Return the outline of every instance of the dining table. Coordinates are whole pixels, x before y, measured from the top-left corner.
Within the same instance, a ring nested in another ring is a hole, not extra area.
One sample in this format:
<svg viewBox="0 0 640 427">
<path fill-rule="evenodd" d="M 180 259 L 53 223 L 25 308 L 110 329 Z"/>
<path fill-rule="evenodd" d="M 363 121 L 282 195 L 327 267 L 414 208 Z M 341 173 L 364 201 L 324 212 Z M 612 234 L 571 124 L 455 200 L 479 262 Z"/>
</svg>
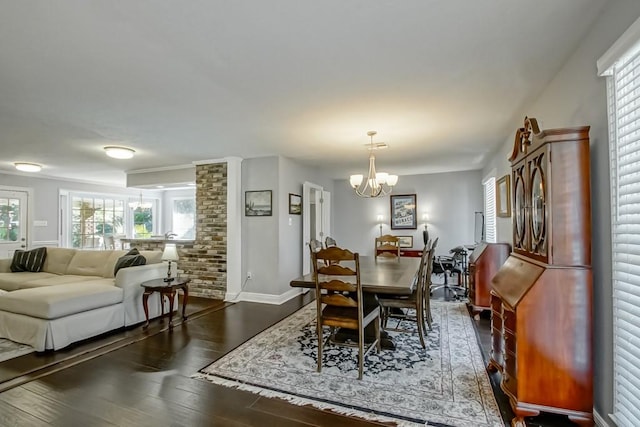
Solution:
<svg viewBox="0 0 640 427">
<path fill-rule="evenodd" d="M 418 269 L 421 258 L 417 257 L 387 257 L 359 256 L 360 268 L 360 278 L 365 304 L 377 304 L 377 294 L 409 295 L 413 292 L 415 284 L 414 278 Z M 290 280 L 290 286 L 295 287 L 316 289 L 313 272 Z M 385 331 L 381 331 L 381 346 L 386 349 L 396 349 L 392 339 Z M 336 340 L 348 339 L 351 331 L 346 331 L 336 334 Z M 372 328 L 367 327 L 365 333 L 368 338 L 373 336 Z M 341 275 L 340 280 L 350 280 Z"/>
</svg>

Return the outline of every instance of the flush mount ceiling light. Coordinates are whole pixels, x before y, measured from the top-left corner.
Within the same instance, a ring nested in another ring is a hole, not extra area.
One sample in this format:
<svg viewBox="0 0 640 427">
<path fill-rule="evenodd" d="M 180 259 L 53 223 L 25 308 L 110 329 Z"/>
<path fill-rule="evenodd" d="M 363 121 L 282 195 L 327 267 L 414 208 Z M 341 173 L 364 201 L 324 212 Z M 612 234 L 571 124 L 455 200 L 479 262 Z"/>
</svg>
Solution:
<svg viewBox="0 0 640 427">
<path fill-rule="evenodd" d="M 116 146 L 105 146 L 104 149 L 107 155 L 110 157 L 118 159 L 129 159 L 134 156 L 135 150 L 126 147 Z"/>
<path fill-rule="evenodd" d="M 374 131 L 370 131 L 366 134 L 370 137 L 369 151 L 370 150 L 368 175 L 365 180 L 362 174 L 350 175 L 350 184 L 358 196 L 368 198 L 372 198 L 385 196 L 392 192 L 392 187 L 398 182 L 398 176 L 389 174 L 385 172 L 376 172 L 375 165 L 375 157 L 373 153 L 374 149 L 386 148 L 386 144 L 377 143 L 373 144 L 373 137 L 378 132 Z"/>
<path fill-rule="evenodd" d="M 41 165 L 33 163 L 21 162 L 15 162 L 14 165 L 16 169 L 21 171 L 28 172 L 37 172 L 41 171 L 42 167 Z"/>
</svg>

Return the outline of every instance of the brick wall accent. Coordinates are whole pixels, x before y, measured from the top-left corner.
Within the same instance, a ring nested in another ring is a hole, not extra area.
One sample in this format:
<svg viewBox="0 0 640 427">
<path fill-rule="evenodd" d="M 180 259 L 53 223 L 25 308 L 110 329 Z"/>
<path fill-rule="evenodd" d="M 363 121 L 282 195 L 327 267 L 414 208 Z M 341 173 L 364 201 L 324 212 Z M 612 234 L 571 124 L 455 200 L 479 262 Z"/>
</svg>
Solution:
<svg viewBox="0 0 640 427">
<path fill-rule="evenodd" d="M 183 248 L 178 265 L 183 274 L 190 278 L 189 291 L 190 295 L 209 298 L 223 299 L 226 293 L 227 271 L 227 164 L 223 163 L 196 165 L 196 238 L 192 248 Z"/>
</svg>

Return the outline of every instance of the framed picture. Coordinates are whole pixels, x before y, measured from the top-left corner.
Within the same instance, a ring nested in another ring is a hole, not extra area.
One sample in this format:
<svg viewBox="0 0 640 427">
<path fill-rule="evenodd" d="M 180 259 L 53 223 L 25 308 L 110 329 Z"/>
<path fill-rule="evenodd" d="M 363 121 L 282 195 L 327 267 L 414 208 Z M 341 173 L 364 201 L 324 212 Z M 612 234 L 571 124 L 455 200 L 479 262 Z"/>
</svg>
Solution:
<svg viewBox="0 0 640 427">
<path fill-rule="evenodd" d="M 506 175 L 496 181 L 496 215 L 499 217 L 511 217 L 510 191 L 510 175 Z"/>
<path fill-rule="evenodd" d="M 402 248 L 412 248 L 413 246 L 413 236 L 397 236 L 399 239 L 399 246 Z"/>
<path fill-rule="evenodd" d="M 390 217 L 391 225 L 391 229 L 417 229 L 416 206 L 416 194 L 411 194 L 409 195 L 391 195 L 390 198 L 391 212 Z"/>
<path fill-rule="evenodd" d="M 297 215 L 301 215 L 302 209 L 302 199 L 300 195 L 289 193 L 289 214 Z"/>
<path fill-rule="evenodd" d="M 272 216 L 272 190 L 262 190 L 260 191 L 245 191 L 245 216 Z"/>
</svg>

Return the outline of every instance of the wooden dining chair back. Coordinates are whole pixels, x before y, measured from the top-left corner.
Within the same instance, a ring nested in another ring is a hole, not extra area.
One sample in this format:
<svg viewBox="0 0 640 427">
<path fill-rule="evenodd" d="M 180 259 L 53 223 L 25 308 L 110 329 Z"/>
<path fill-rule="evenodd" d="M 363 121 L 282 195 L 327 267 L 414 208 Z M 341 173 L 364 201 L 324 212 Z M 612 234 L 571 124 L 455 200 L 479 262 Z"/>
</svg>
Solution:
<svg viewBox="0 0 640 427">
<path fill-rule="evenodd" d="M 325 240 L 325 248 L 337 246 L 337 244 L 336 240 L 329 236 L 327 236 Z"/>
<path fill-rule="evenodd" d="M 379 257 L 395 258 L 399 259 L 400 255 L 400 245 L 398 236 L 386 235 L 375 238 L 375 255 L 376 259 Z"/>
<path fill-rule="evenodd" d="M 384 329 L 400 332 L 411 332 L 411 330 L 399 327 L 401 323 L 406 320 L 415 321 L 416 323 L 418 334 L 422 347 L 426 348 L 425 340 L 427 324 L 427 311 L 425 305 L 428 292 L 427 283 L 429 283 L 427 276 L 430 270 L 429 265 L 432 260 L 432 251 L 425 246 L 418 269 L 414 278 L 414 286 L 412 294 L 408 296 L 400 295 L 378 295 L 379 303 L 382 308 L 382 324 Z M 398 323 L 395 328 L 388 328 L 388 320 L 391 318 L 396 319 Z M 407 313 L 402 309 L 414 309 L 414 314 Z M 390 309 L 400 309 L 395 312 Z"/>
<path fill-rule="evenodd" d="M 331 340 L 338 328 L 343 328 L 356 330 L 358 334 L 358 379 L 362 379 L 364 367 L 364 357 L 374 348 L 380 352 L 380 310 L 379 306 L 365 308 L 361 283 L 359 254 L 335 246 L 311 253 L 316 291 L 318 348 L 317 371 L 321 373 L 322 363 L 323 346 Z M 374 323 L 375 340 L 365 348 L 365 339 L 364 330 L 369 323 Z M 323 330 L 323 326 L 328 326 L 331 332 L 325 343 Z"/>
</svg>

